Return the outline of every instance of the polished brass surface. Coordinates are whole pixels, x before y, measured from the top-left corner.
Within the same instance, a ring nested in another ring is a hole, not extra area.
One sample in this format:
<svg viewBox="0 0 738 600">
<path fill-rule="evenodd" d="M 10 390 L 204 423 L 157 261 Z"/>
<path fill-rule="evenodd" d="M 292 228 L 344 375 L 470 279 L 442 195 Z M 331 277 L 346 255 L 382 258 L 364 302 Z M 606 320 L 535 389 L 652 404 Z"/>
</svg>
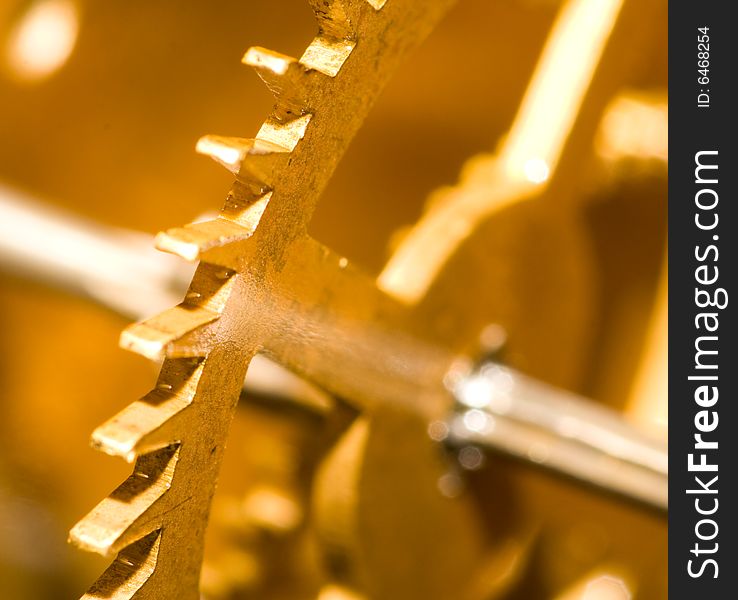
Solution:
<svg viewBox="0 0 738 600">
<path fill-rule="evenodd" d="M 137 460 L 133 476 L 72 529 L 71 538 L 80 547 L 107 555 L 121 554 L 88 596 L 197 598 L 207 516 L 231 419 L 250 358 L 261 350 L 340 396 L 357 401 L 360 408 L 370 408 L 378 402 L 423 402 L 425 411 L 433 411 L 439 401 L 417 384 L 439 382 L 451 365 L 447 355 L 405 341 L 402 307 L 380 296 L 371 281 L 349 268 L 346 262 L 304 234 L 313 206 L 384 82 L 407 50 L 418 44 L 443 12 L 443 3 L 427 6 L 319 1 L 314 4 L 320 30 L 299 61 L 254 47 L 244 56 L 276 94 L 277 104 L 254 140 L 208 137 L 197 145 L 239 175 L 218 219 L 161 234 L 157 246 L 200 263 L 184 303 L 123 332 L 120 345 L 153 359 L 165 359 L 156 389 L 95 432 L 92 443 L 111 454 Z M 148 545 L 147 561 L 131 561 L 126 548 Z"/>
</svg>

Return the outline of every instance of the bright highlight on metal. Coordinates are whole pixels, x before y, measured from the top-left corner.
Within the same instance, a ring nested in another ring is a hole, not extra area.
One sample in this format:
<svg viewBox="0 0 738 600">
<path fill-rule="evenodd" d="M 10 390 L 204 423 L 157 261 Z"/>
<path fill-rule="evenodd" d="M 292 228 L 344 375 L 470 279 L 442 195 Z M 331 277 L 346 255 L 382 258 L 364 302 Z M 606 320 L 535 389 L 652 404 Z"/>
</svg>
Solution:
<svg viewBox="0 0 738 600">
<path fill-rule="evenodd" d="M 532 159 L 547 165 L 549 171 L 554 171 L 559 158 L 622 5 L 623 0 L 572 0 L 564 5 L 550 36 L 502 152 L 501 160 L 508 175 L 514 179 L 524 178 L 540 184 L 546 177 L 538 181 L 529 177 L 526 166 Z"/>
<path fill-rule="evenodd" d="M 76 3 L 72 0 L 39 0 L 32 3 L 17 21 L 6 41 L 5 50 L 6 63 L 13 74 L 20 79 L 34 81 L 42 79 L 54 73 L 66 63 L 73 51 L 77 40 L 79 25 L 79 13 Z"/>
<path fill-rule="evenodd" d="M 495 363 L 486 363 L 470 374 L 455 378 L 452 389 L 459 404 L 448 424 L 450 444 L 462 447 L 472 444 L 513 455 L 586 482 L 664 510 L 668 504 L 668 453 L 665 441 L 633 427 L 617 413 L 573 394 L 532 379 L 513 370 Z"/>
<path fill-rule="evenodd" d="M 467 163 L 457 184 L 439 196 L 395 252 L 378 278 L 378 284 L 384 291 L 409 304 L 418 302 L 454 253 L 480 224 L 511 205 L 541 194 L 546 188 L 555 172 L 563 147 L 571 132 L 577 115 L 623 4 L 623 0 L 569 0 L 563 6 L 545 46 L 523 100 L 522 105 L 498 154 L 477 156 Z"/>
</svg>

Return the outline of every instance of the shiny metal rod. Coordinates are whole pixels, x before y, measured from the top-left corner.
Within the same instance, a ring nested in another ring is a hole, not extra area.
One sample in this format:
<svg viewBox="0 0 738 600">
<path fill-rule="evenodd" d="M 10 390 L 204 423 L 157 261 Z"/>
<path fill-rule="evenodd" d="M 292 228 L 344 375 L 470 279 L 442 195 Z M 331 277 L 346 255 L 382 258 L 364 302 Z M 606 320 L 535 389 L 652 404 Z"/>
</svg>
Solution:
<svg viewBox="0 0 738 600">
<path fill-rule="evenodd" d="M 661 509 L 667 508 L 667 444 L 644 435 L 617 413 L 571 393 L 560 390 L 495 363 L 487 363 L 470 374 L 450 373 L 448 386 L 456 400 L 456 409 L 445 426 L 449 443 L 458 446 L 472 445 L 505 453 Z M 151 236 L 107 227 L 48 208 L 24 194 L 0 184 L 0 267 L 39 282 L 81 293 L 128 318 L 142 319 L 182 299 L 193 267 L 154 250 Z M 261 394 L 291 399 L 298 404 L 319 411 L 328 410 L 331 401 L 315 387 L 265 357 L 257 356 L 251 365 L 244 389 Z"/>
<path fill-rule="evenodd" d="M 105 226 L 71 215 L 38 202 L 28 194 L 0 183 L 0 267 L 25 278 L 42 282 L 88 296 L 103 305 L 128 318 L 141 319 L 180 301 L 193 272 L 192 266 L 155 250 L 151 236 L 141 233 Z"/>
<path fill-rule="evenodd" d="M 467 376 L 459 376 L 451 386 L 458 405 L 448 424 L 448 442 L 455 446 L 473 445 L 506 453 L 549 469 L 664 510 L 668 508 L 668 454 L 666 442 L 646 434 L 629 423 L 618 413 L 584 398 L 541 382 L 494 362 L 488 362 Z"/>
</svg>

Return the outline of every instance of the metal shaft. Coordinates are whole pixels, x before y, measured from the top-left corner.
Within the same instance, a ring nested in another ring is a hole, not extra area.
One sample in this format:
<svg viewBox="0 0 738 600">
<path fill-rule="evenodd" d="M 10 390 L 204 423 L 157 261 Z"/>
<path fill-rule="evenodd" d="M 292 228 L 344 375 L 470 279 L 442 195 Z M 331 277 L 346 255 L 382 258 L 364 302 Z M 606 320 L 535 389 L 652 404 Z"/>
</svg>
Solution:
<svg viewBox="0 0 738 600">
<path fill-rule="evenodd" d="M 453 387 L 458 409 L 449 421 L 449 440 L 454 446 L 471 444 L 505 453 L 666 511 L 668 503 L 668 456 L 666 443 L 638 430 L 618 413 L 572 393 L 554 387 L 526 376 L 509 368 L 490 362 L 458 381 Z"/>
<path fill-rule="evenodd" d="M 558 389 L 492 362 L 470 373 L 460 376 L 451 388 L 457 402 L 448 424 L 450 443 L 463 446 L 471 444 L 512 455 L 523 460 L 662 509 L 667 508 L 667 444 L 646 436 L 616 413 L 569 392 Z M 22 193 L 0 185 L 0 266 L 24 276 L 54 286 L 82 293 L 127 318 L 141 319 L 181 299 L 191 272 L 182 262 L 152 250 L 152 240 L 146 235 L 105 227 L 47 208 Z M 251 365 L 246 387 L 263 394 L 294 398 L 302 405 L 323 408 L 327 403 L 316 388 L 263 357 Z"/>
</svg>

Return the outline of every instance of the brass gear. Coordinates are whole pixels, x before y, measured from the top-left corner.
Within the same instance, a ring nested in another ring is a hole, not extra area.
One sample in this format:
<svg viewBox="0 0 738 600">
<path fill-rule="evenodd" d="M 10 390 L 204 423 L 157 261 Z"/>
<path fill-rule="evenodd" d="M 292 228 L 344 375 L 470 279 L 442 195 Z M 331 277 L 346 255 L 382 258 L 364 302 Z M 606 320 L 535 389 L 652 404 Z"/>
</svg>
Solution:
<svg viewBox="0 0 738 600">
<path fill-rule="evenodd" d="M 361 323 L 381 322 L 393 340 L 403 341 L 398 331 L 412 330 L 406 309 L 375 289 L 374 283 L 307 235 L 306 228 L 319 195 L 378 94 L 403 56 L 426 36 L 453 1 L 423 3 L 374 0 L 310 0 L 320 25 L 318 34 L 299 60 L 258 48 L 249 49 L 243 60 L 254 67 L 277 97 L 276 106 L 254 140 L 204 137 L 198 146 L 238 175 L 218 219 L 169 231 L 158 236 L 158 248 L 201 262 L 183 303 L 123 332 L 120 344 L 149 358 L 165 358 L 156 388 L 95 431 L 92 445 L 136 463 L 132 475 L 71 530 L 71 540 L 81 548 L 117 558 L 85 597 L 197 599 L 205 526 L 230 423 L 250 358 L 261 350 L 301 373 L 323 382 L 328 390 L 354 401 L 362 408 L 378 401 L 408 401 L 407 391 L 392 385 L 367 398 L 362 379 L 387 380 L 386 368 L 400 369 L 403 380 L 437 381 L 448 366 L 445 354 L 418 353 L 416 366 L 385 360 L 378 373 L 367 369 L 375 343 L 368 344 Z M 320 376 L 350 342 L 354 363 L 343 362 L 342 379 Z M 425 400 L 424 410 L 438 410 L 441 403 Z"/>
<path fill-rule="evenodd" d="M 276 97 L 276 107 L 253 140 L 206 135 L 197 147 L 238 175 L 219 217 L 158 235 L 157 247 L 200 264 L 183 304 L 124 331 L 121 345 L 164 364 L 155 389 L 94 432 L 93 446 L 136 463 L 133 475 L 73 529 L 70 538 L 82 548 L 118 558 L 87 594 L 87 598 L 197 598 L 205 527 L 230 424 L 250 358 L 260 352 L 314 381 L 362 413 L 330 453 L 316 477 L 316 518 L 331 560 L 362 552 L 353 539 L 355 511 L 360 499 L 325 495 L 331 484 L 361 493 L 360 482 L 343 483 L 340 478 L 355 476 L 357 457 L 365 457 L 370 438 L 387 441 L 410 425 L 400 406 L 427 420 L 444 416 L 449 404 L 437 387 L 458 351 L 468 350 L 470 335 L 485 323 L 470 318 L 462 334 L 422 302 L 430 287 L 458 311 L 459 294 L 448 286 L 444 275 L 460 266 L 454 254 L 473 230 L 491 214 L 541 192 L 525 180 L 502 181 L 499 156 L 482 156 L 470 161 L 458 186 L 439 192 L 425 217 L 376 283 L 307 235 L 309 218 L 334 169 L 388 78 L 405 55 L 423 39 L 454 1 L 442 0 L 429 6 L 396 0 L 310 0 L 319 23 L 319 33 L 299 60 L 260 48 L 250 48 L 243 61 L 254 67 Z M 366 584 L 366 574 L 334 565 L 331 574 L 347 589 Z M 447 226 L 449 218 L 457 222 L 453 238 L 429 261 L 439 223 Z M 586 301 L 581 299 L 555 312 L 580 318 L 576 335 L 586 335 Z M 519 559 L 522 550 L 517 546 L 486 561 L 503 569 Z M 457 598 L 489 597 L 491 588 L 474 581 Z M 425 448 L 408 454 L 402 464 L 434 461 Z M 468 533 L 473 529 L 463 507 L 450 523 Z M 580 283 L 574 297 L 585 293 L 587 273 L 571 273 L 567 280 Z M 570 379 L 554 364 L 551 379 Z M 484 540 L 474 540 L 466 550 L 484 549 Z M 379 548 L 389 541 L 378 535 L 373 543 Z M 407 277 L 426 258 L 424 271 Z M 459 571 L 471 555 L 459 555 Z M 375 597 L 391 597 L 381 586 Z M 475 266 L 460 269 L 466 278 Z M 373 419 L 384 426 L 371 429 Z M 442 599 L 450 590 L 435 592 Z M 377 359 L 377 347 L 386 354 Z"/>
</svg>

